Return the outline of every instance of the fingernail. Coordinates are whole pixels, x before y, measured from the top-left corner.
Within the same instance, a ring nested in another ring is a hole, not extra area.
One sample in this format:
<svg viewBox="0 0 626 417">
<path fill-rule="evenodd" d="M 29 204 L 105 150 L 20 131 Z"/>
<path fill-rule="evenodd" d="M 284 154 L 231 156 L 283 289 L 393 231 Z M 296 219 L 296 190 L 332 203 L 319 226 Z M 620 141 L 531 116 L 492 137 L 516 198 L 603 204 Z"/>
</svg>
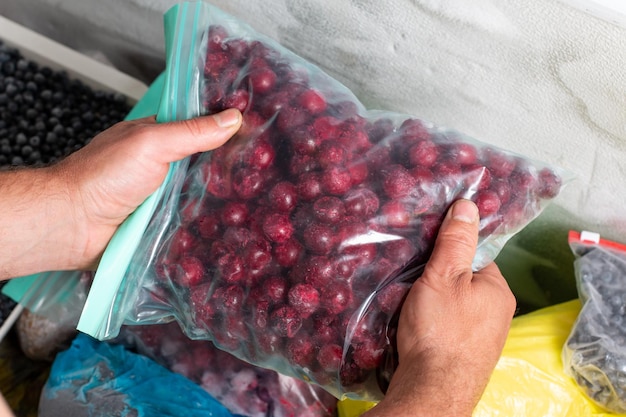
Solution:
<svg viewBox="0 0 626 417">
<path fill-rule="evenodd" d="M 476 205 L 471 201 L 462 199 L 455 202 L 452 208 L 452 219 L 472 224 L 477 220 L 478 214 L 478 210 Z"/>
<path fill-rule="evenodd" d="M 224 111 L 213 116 L 217 124 L 221 128 L 227 128 L 231 127 L 235 125 L 240 121 L 241 117 L 241 113 L 236 109 L 228 109 Z"/>
</svg>

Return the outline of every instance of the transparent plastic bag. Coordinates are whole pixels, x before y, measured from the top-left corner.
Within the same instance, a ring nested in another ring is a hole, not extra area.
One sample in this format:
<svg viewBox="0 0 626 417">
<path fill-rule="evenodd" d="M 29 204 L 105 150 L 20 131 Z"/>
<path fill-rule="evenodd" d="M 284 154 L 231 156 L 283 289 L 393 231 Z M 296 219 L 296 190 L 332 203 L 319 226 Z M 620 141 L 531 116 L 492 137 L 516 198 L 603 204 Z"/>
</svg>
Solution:
<svg viewBox="0 0 626 417">
<path fill-rule="evenodd" d="M 573 378 L 586 395 L 600 406 L 617 413 L 626 414 L 626 245 L 602 239 L 597 234 L 586 232 L 579 233 L 572 231 L 569 236 L 570 247 L 576 258 L 574 266 L 582 308 L 562 351 L 564 371 Z"/>
<path fill-rule="evenodd" d="M 134 326 L 124 327 L 117 341 L 153 359 L 164 367 L 184 376 L 198 384 L 233 413 L 249 417 L 331 417 L 335 415 L 337 400 L 320 387 L 305 382 L 299 379 L 283 375 L 271 370 L 253 366 L 216 347 L 209 341 L 191 340 L 185 336 L 176 322 L 162 325 Z"/>
<path fill-rule="evenodd" d="M 235 137 L 215 151 L 199 154 L 173 165 L 162 189 L 149 204 L 154 214 L 133 218 L 107 248 L 78 329 L 99 338 L 115 337 L 122 324 L 148 324 L 177 320 L 190 338 L 211 340 L 219 347 L 250 363 L 319 384 L 339 398 L 381 399 L 395 366 L 394 337 L 396 315 L 407 292 L 430 254 L 441 219 L 453 201 L 463 197 L 476 201 L 481 214 L 480 240 L 473 267 L 479 269 L 494 259 L 508 239 L 539 214 L 547 202 L 557 196 L 566 180 L 563 172 L 554 167 L 490 146 L 453 130 L 441 128 L 411 116 L 381 111 L 368 111 L 348 89 L 320 69 L 214 7 L 200 1 L 178 5 L 166 14 L 167 79 L 160 120 L 186 118 L 236 107 L 244 112 L 243 126 Z"/>
</svg>

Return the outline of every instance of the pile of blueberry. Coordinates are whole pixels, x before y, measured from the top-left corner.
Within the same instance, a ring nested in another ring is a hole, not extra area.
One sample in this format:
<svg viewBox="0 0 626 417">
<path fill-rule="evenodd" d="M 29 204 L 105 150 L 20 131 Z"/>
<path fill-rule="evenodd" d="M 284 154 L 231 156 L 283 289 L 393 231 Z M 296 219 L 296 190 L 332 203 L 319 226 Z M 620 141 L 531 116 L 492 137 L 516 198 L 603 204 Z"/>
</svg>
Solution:
<svg viewBox="0 0 626 417">
<path fill-rule="evenodd" d="M 564 347 L 564 360 L 567 373 L 573 376 L 578 384 L 588 396 L 604 408 L 619 413 L 626 413 L 626 253 L 595 247 L 582 254 L 576 261 L 576 273 L 583 307 Z"/>
<path fill-rule="evenodd" d="M 76 79 L 72 79 L 66 72 L 53 70 L 23 57 L 18 49 L 12 48 L 0 42 L 0 167 L 46 164 L 54 161 L 84 146 L 91 138 L 124 118 L 131 109 L 124 95 L 95 90 Z"/>
<path fill-rule="evenodd" d="M 172 306 L 192 337 L 211 339 L 217 346 L 253 363 L 317 383 L 338 396 L 350 391 L 361 398 L 379 398 L 391 373 L 381 372 L 393 349 L 394 318 L 415 274 L 400 282 L 398 275 L 408 267 L 423 264 L 431 251 L 437 230 L 450 203 L 461 197 L 473 199 L 481 210 L 481 238 L 511 234 L 538 215 L 545 201 L 554 198 L 561 189 L 561 177 L 551 169 L 533 164 L 524 158 L 481 144 L 454 131 L 440 129 L 411 117 L 387 113 L 369 113 L 347 88 L 287 51 L 254 35 L 232 36 L 219 24 L 209 28 L 201 99 L 209 114 L 234 106 L 244 113 L 243 125 L 238 134 L 221 148 L 192 157 L 176 210 L 177 214 L 154 251 L 147 238 L 136 253 L 156 253 L 149 273 L 156 283 L 150 290 L 155 302 Z"/>
</svg>

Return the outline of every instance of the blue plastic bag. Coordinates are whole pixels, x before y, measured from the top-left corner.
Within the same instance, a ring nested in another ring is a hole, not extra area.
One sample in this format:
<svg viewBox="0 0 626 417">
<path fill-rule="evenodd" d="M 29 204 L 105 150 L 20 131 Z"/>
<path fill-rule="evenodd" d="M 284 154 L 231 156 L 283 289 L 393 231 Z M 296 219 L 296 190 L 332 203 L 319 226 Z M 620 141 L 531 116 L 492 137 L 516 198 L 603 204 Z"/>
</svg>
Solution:
<svg viewBox="0 0 626 417">
<path fill-rule="evenodd" d="M 186 378 L 171 372 L 146 357 L 130 352 L 123 347 L 100 342 L 85 335 L 80 334 L 69 349 L 59 354 L 53 364 L 49 378 L 41 394 L 39 413 L 39 417 L 65 417 L 69 416 L 102 417 L 183 417 L 233 417 L 231 413 L 200 387 Z"/>
</svg>

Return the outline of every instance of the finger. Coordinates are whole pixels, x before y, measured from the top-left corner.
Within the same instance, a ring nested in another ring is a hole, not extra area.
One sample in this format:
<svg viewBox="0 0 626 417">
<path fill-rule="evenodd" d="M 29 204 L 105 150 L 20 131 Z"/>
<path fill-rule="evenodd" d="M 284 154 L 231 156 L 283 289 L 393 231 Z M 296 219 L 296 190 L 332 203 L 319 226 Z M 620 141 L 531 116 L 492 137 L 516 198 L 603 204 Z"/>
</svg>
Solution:
<svg viewBox="0 0 626 417">
<path fill-rule="evenodd" d="M 462 199 L 455 202 L 449 210 L 440 228 L 433 252 L 426 266 L 430 270 L 443 279 L 452 280 L 465 276 L 471 279 L 472 275 L 472 263 L 476 250 L 478 239 L 479 221 L 478 210 L 475 204 L 469 200 Z"/>
<path fill-rule="evenodd" d="M 209 151 L 222 145 L 236 133 L 242 122 L 242 115 L 238 109 L 229 109 L 219 113 L 208 116 L 201 116 L 193 119 L 157 124 L 150 123 L 150 118 L 144 120 L 148 122 L 145 126 L 150 128 L 144 140 L 149 141 L 156 153 L 156 157 L 164 162 L 173 162 L 198 152 Z"/>
</svg>

